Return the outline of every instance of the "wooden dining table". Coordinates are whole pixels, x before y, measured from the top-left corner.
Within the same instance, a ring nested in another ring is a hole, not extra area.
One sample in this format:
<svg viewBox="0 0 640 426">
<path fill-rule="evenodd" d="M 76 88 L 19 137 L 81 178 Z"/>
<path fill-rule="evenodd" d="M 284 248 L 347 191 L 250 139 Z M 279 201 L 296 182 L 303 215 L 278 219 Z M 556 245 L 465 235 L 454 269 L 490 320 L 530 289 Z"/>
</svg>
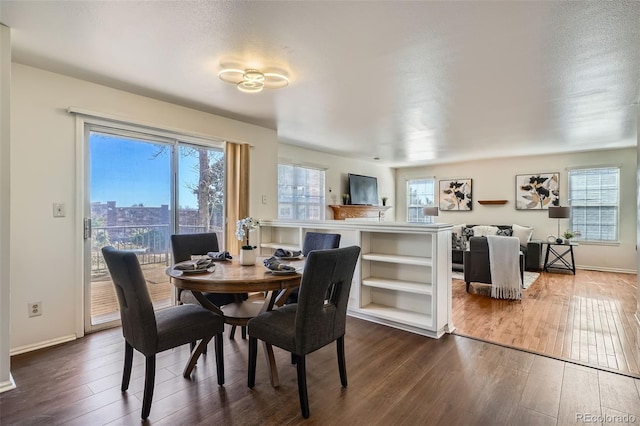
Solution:
<svg viewBox="0 0 640 426">
<path fill-rule="evenodd" d="M 296 273 L 288 274 L 270 271 L 263 265 L 263 261 L 267 257 L 258 257 L 254 265 L 241 265 L 237 259 L 215 262 L 215 266 L 212 270 L 201 273 L 186 273 L 170 266 L 166 271 L 167 275 L 171 277 L 174 285 L 178 288 L 191 291 L 194 297 L 205 307 L 224 316 L 224 312 L 205 297 L 203 293 L 251 293 L 258 292 L 265 293 L 264 302 L 257 313 L 261 313 L 282 305 L 292 290 L 300 285 L 305 261 L 304 258 L 285 260 L 280 262 L 296 267 Z M 262 342 L 270 373 L 270 380 L 273 387 L 279 387 L 279 379 L 272 346 Z"/>
</svg>

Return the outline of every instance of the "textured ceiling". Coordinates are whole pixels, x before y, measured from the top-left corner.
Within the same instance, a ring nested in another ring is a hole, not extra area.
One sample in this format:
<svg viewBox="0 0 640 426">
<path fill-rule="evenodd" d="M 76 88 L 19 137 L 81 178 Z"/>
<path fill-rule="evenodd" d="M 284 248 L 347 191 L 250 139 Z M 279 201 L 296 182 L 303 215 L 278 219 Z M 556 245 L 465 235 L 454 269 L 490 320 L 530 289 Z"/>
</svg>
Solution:
<svg viewBox="0 0 640 426">
<path fill-rule="evenodd" d="M 316 1 L 285 2 L 145 1 L 0 1 L 0 22 L 12 28 L 14 61 L 276 129 L 281 142 L 366 160 L 379 156 L 381 162 L 394 166 L 413 165 L 501 156 L 600 149 L 636 145 L 640 75 L 640 2 L 413 2 Z M 219 70 L 225 66 L 284 71 L 292 81 L 287 88 L 246 95 L 216 78 Z"/>
</svg>

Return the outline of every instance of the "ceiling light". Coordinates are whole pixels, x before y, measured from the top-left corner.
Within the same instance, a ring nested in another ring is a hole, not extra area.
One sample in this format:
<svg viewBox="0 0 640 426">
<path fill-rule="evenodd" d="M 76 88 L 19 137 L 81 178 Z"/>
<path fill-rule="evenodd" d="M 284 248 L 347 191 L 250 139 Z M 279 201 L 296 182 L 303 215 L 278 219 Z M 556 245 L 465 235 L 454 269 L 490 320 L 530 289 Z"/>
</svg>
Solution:
<svg viewBox="0 0 640 426">
<path fill-rule="evenodd" d="M 256 93 L 261 91 L 265 88 L 270 89 L 275 89 L 285 87 L 289 84 L 288 78 L 283 75 L 275 73 L 263 73 L 255 69 L 248 69 L 244 70 L 234 69 L 225 69 L 219 72 L 218 77 L 223 81 L 231 84 L 235 84 L 238 90 L 247 93 Z"/>
</svg>

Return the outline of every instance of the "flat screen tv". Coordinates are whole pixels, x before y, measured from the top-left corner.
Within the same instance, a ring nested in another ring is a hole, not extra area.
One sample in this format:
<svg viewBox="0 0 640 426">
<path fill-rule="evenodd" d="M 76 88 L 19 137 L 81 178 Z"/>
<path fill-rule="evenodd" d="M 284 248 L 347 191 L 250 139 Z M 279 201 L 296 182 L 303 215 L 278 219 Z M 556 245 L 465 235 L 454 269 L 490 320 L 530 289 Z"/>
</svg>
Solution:
<svg viewBox="0 0 640 426">
<path fill-rule="evenodd" d="M 350 204 L 359 205 L 378 205 L 378 197 L 377 178 L 373 177 L 354 174 L 349 173 L 348 177 Z"/>
</svg>

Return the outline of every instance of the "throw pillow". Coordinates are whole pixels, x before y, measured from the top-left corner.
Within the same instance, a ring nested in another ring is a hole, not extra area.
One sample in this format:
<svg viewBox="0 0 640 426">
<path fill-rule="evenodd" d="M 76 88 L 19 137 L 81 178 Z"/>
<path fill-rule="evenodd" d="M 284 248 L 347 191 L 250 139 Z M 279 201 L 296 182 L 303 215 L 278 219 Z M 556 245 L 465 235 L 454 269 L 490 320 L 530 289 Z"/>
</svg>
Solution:
<svg viewBox="0 0 640 426">
<path fill-rule="evenodd" d="M 467 240 L 471 237 L 475 236 L 474 235 L 474 227 L 466 227 L 466 226 L 462 228 L 462 236 Z"/>
<path fill-rule="evenodd" d="M 481 237 L 489 235 L 496 235 L 496 234 L 499 229 L 499 228 L 495 226 L 485 225 L 478 225 L 474 227 L 473 228 L 473 236 L 477 237 Z"/>
<path fill-rule="evenodd" d="M 512 236 L 513 232 L 512 229 L 508 228 L 504 229 L 498 229 L 496 235 L 501 236 Z"/>
<path fill-rule="evenodd" d="M 452 235 L 452 249 L 458 249 L 460 244 L 460 237 L 457 236 L 456 233 L 452 232 L 451 237 Z"/>
<path fill-rule="evenodd" d="M 521 226 L 516 224 L 515 223 L 512 227 L 513 232 L 512 235 L 520 240 L 520 245 L 525 247 L 532 237 L 533 229 L 532 227 Z"/>
<path fill-rule="evenodd" d="M 463 236 L 463 229 L 467 226 L 464 224 L 460 224 L 456 225 L 453 225 L 452 230 L 452 234 L 455 234 L 458 238 Z"/>
</svg>

